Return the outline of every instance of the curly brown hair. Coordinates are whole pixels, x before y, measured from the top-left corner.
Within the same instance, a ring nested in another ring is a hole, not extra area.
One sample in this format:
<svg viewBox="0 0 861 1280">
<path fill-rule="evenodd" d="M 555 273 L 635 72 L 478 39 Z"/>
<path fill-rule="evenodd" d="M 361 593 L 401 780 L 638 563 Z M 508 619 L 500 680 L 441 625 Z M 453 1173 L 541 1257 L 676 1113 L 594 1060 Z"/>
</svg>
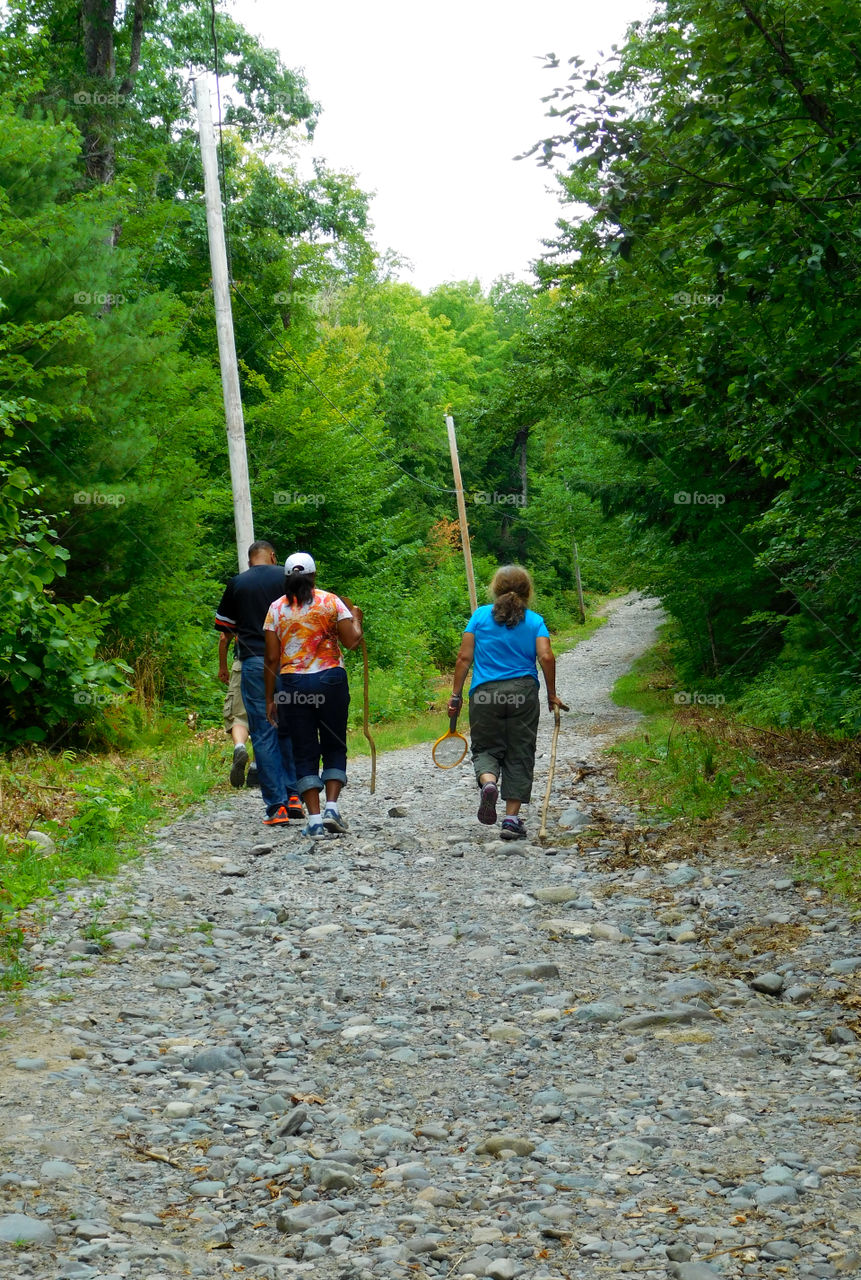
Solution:
<svg viewBox="0 0 861 1280">
<path fill-rule="evenodd" d="M 494 621 L 509 628 L 514 628 L 522 622 L 533 593 L 533 585 L 531 577 L 527 570 L 518 565 L 508 565 L 499 568 L 493 578 L 489 589 L 494 601 L 492 615 Z"/>
</svg>

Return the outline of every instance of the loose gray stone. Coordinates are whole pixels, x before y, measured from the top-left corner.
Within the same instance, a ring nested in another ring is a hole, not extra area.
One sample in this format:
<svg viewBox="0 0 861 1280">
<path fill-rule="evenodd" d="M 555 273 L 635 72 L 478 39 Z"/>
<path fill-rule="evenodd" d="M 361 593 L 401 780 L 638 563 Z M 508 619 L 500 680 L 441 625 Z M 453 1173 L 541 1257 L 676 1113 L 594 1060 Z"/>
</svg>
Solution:
<svg viewBox="0 0 861 1280">
<path fill-rule="evenodd" d="M 55 1239 L 54 1229 L 50 1222 L 33 1218 L 22 1213 L 12 1213 L 0 1217 L 0 1241 L 14 1244 L 19 1242 L 38 1244 L 53 1244 Z"/>
<path fill-rule="evenodd" d="M 561 975 L 558 966 L 552 963 L 525 963 L 509 966 L 503 970 L 503 976 L 510 979 L 520 978 L 537 980 L 557 978 Z"/>
<path fill-rule="evenodd" d="M 769 972 L 758 975 L 750 981 L 751 988 L 759 992 L 771 995 L 778 995 L 782 990 L 784 986 L 784 979 L 782 975 L 774 972 Z"/>
<path fill-rule="evenodd" d="M 776 1185 L 768 1185 L 757 1190 L 754 1196 L 757 1206 L 762 1207 L 784 1204 L 795 1204 L 798 1200 L 798 1195 L 794 1186 Z"/>
<path fill-rule="evenodd" d="M 575 807 L 571 807 L 564 810 L 559 816 L 557 820 L 561 827 L 571 830 L 582 830 L 589 827 L 592 822 L 592 818 L 587 814 L 579 810 Z"/>
<path fill-rule="evenodd" d="M 477 1148 L 478 1153 L 499 1154 L 506 1151 L 511 1151 L 520 1156 L 530 1155 L 536 1148 L 536 1144 L 530 1140 L 514 1133 L 501 1133 L 492 1135 L 482 1141 Z"/>
<path fill-rule="evenodd" d="M 634 1031 L 654 1026 L 667 1026 L 677 1024 L 686 1024 L 699 1020 L 716 1020 L 716 1016 L 709 1008 L 683 1003 L 661 1010 L 624 1017 L 618 1025 L 619 1031 Z"/>
<path fill-rule="evenodd" d="M 194 1055 L 187 1064 L 190 1071 L 201 1073 L 212 1073 L 222 1071 L 234 1071 L 242 1067 L 244 1060 L 244 1055 L 238 1047 L 232 1046 L 224 1046 L 206 1049 Z"/>
<path fill-rule="evenodd" d="M 318 1204 L 310 1203 L 276 1215 L 276 1226 L 279 1231 L 286 1234 L 302 1233 L 312 1228 L 329 1222 L 339 1216 L 337 1210 L 326 1204 Z"/>
<path fill-rule="evenodd" d="M 308 1112 L 306 1107 L 300 1105 L 293 1108 L 286 1117 L 277 1124 L 275 1130 L 279 1137 L 286 1137 L 297 1133 L 308 1118 Z"/>
<path fill-rule="evenodd" d="M 173 990 L 179 990 L 191 987 L 192 983 L 192 975 L 182 970 L 178 970 L 162 974 L 156 977 L 154 984 L 158 989 Z"/>
<path fill-rule="evenodd" d="M 492 1259 L 486 1266 L 485 1275 L 490 1280 L 512 1280 L 517 1275 L 521 1268 L 513 1259 L 501 1257 Z"/>
<path fill-rule="evenodd" d="M 559 885 L 539 888 L 531 891 L 533 897 L 539 902 L 555 904 L 576 900 L 579 896 L 578 890 L 570 886 Z"/>
<path fill-rule="evenodd" d="M 124 930 L 110 931 L 106 936 L 107 943 L 113 950 L 121 952 L 145 947 L 146 940 L 141 934 Z"/>
<path fill-rule="evenodd" d="M 598 1001 L 582 1005 L 575 1010 L 574 1017 L 577 1021 L 581 1021 L 589 1023 L 603 1024 L 619 1021 L 625 1017 L 625 1010 L 620 1006 L 608 1001 Z"/>
<path fill-rule="evenodd" d="M 78 1177 L 78 1171 L 73 1164 L 60 1160 L 50 1160 L 43 1163 L 40 1168 L 40 1178 L 45 1182 L 55 1182 L 70 1181 Z"/>
<path fill-rule="evenodd" d="M 53 856 L 57 853 L 55 841 L 48 834 L 36 829 L 32 829 L 27 832 L 25 839 L 34 844 L 48 857 Z"/>
</svg>

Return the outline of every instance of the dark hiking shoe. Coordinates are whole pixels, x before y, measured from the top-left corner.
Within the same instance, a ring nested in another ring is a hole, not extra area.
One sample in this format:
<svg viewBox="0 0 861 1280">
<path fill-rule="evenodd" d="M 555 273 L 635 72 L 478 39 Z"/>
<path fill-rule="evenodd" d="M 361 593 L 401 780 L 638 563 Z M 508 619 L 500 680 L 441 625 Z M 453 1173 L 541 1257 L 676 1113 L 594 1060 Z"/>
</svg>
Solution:
<svg viewBox="0 0 861 1280">
<path fill-rule="evenodd" d="M 485 825 L 495 825 L 497 818 L 496 804 L 498 797 L 498 789 L 495 782 L 487 782 L 482 786 L 480 803 L 477 815 L 479 822 Z"/>
<path fill-rule="evenodd" d="M 500 832 L 500 838 L 504 840 L 518 840 L 527 838 L 527 832 L 524 823 L 520 818 L 514 817 L 507 817 L 503 820 Z"/>
<path fill-rule="evenodd" d="M 246 744 L 237 744 L 234 749 L 232 763 L 229 777 L 230 783 L 234 788 L 241 788 L 245 783 L 245 772 L 249 757 Z"/>
<path fill-rule="evenodd" d="M 259 777 L 256 765 L 253 761 L 249 765 L 245 783 L 245 788 L 259 788 L 260 784 Z"/>
</svg>

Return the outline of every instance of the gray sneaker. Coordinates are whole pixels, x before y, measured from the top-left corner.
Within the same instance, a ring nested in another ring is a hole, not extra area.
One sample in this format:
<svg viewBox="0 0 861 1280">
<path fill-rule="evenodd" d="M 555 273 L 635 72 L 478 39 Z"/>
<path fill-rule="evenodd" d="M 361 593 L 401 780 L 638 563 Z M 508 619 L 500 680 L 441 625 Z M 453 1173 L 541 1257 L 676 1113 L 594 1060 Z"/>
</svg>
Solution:
<svg viewBox="0 0 861 1280">
<path fill-rule="evenodd" d="M 229 777 L 230 783 L 234 788 L 242 788 L 245 782 L 245 772 L 249 757 L 247 747 L 243 744 L 237 744 L 234 749 L 232 764 Z"/>
<path fill-rule="evenodd" d="M 321 822 L 314 823 L 309 819 L 306 825 L 302 828 L 301 835 L 307 837 L 314 839 L 319 839 L 326 838 L 328 833 Z"/>
</svg>

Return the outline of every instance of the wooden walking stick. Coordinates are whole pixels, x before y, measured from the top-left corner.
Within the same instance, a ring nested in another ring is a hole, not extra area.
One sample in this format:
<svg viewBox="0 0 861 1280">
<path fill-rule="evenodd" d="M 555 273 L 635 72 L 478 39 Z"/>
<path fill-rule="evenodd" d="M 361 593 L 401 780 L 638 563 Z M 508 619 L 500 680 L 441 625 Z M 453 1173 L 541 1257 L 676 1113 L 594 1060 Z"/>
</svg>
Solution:
<svg viewBox="0 0 861 1280">
<path fill-rule="evenodd" d="M 549 772 L 542 808 L 541 819 L 541 824 L 538 836 L 539 841 L 543 842 L 547 836 L 546 821 L 555 769 L 557 746 L 560 728 L 560 705 L 555 705 L 554 710 L 554 724 Z M 563 709 L 568 710 L 568 707 L 562 704 Z"/>
<path fill-rule="evenodd" d="M 376 770 L 376 746 L 369 730 L 369 681 L 368 658 L 366 642 L 363 637 L 361 643 L 363 662 L 363 732 L 369 743 L 371 754 L 371 766 L 370 793 L 374 794 L 375 790 Z"/>
</svg>

